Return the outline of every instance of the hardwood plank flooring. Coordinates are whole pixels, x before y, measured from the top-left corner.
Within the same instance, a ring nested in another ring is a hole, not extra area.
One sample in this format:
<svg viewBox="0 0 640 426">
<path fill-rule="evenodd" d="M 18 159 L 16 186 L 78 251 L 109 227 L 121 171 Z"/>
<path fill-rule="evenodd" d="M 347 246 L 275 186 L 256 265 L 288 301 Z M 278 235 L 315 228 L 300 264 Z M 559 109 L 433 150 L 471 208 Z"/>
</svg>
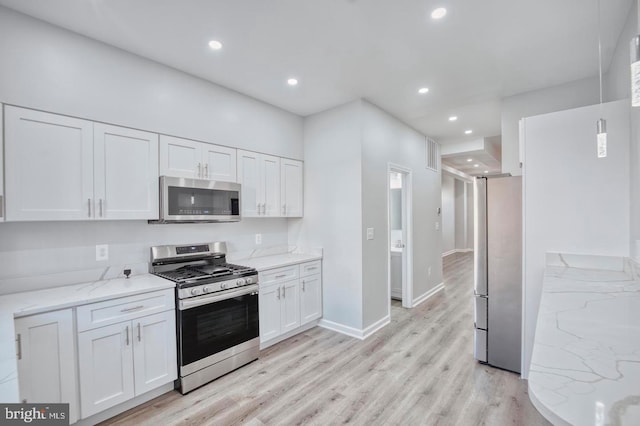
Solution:
<svg viewBox="0 0 640 426">
<path fill-rule="evenodd" d="M 446 256 L 444 263 L 445 289 L 416 308 L 404 309 L 399 301 L 391 301 L 391 324 L 364 341 L 349 337 L 317 327 L 273 346 L 261 352 L 260 359 L 184 396 L 171 392 L 107 421 L 104 425 L 295 425 L 299 424 L 322 425 L 342 424 L 371 425 L 549 425 L 529 402 L 526 384 L 518 375 L 479 364 L 473 358 L 472 253 Z"/>
</svg>

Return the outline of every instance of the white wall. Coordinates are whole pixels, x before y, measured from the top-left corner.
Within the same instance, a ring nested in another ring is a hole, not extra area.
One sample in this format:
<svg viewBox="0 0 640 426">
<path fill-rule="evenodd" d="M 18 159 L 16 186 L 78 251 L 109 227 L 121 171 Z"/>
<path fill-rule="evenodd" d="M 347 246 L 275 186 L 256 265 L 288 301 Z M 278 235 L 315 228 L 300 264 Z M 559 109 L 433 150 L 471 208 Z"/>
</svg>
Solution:
<svg viewBox="0 0 640 426">
<path fill-rule="evenodd" d="M 474 246 L 474 201 L 473 197 L 474 193 L 473 183 L 466 183 L 467 191 L 467 232 L 466 249 L 472 250 Z"/>
<path fill-rule="evenodd" d="M 445 254 L 455 250 L 455 180 L 453 177 L 443 173 L 442 178 L 442 203 L 441 218 L 442 240 L 442 253 Z"/>
<path fill-rule="evenodd" d="M 530 360 L 541 291 L 546 252 L 553 252 L 617 256 L 629 256 L 629 193 L 630 189 L 629 172 L 629 113 L 628 100 L 603 104 L 603 111 L 608 124 L 608 157 L 599 160 L 596 155 L 595 123 L 601 115 L 597 105 L 532 117 L 525 119 L 524 228 L 524 290 L 525 294 L 523 348 L 523 376 L 527 377 Z"/>
<path fill-rule="evenodd" d="M 455 248 L 458 250 L 462 250 L 467 248 L 467 198 L 465 182 L 457 179 L 455 181 Z"/>
<path fill-rule="evenodd" d="M 123 51 L 0 7 L 0 102 L 23 106 L 206 141 L 298 159 L 303 159 L 303 119 L 270 105 Z M 120 271 L 124 266 L 134 264 L 136 271 L 146 270 L 150 245 L 228 240 L 232 252 L 255 249 L 254 233 L 263 233 L 263 247 L 287 244 L 287 219 L 247 219 L 235 224 L 150 225 L 142 221 L 14 223 L 0 224 L 0 294 L 92 280 Z M 95 244 L 110 244 L 110 261 L 95 262 Z"/>
<path fill-rule="evenodd" d="M 362 193 L 361 102 L 357 101 L 305 118 L 304 131 L 305 172 L 304 177 L 304 220 L 291 220 L 289 228 L 290 243 L 314 247 L 323 247 L 323 320 L 360 330 L 362 326 Z M 383 235 L 380 229 L 379 238 Z"/>
<path fill-rule="evenodd" d="M 611 101 L 625 99 L 630 97 L 630 40 L 636 35 L 638 30 L 637 19 L 638 6 L 636 2 L 632 2 L 631 8 L 626 22 L 619 37 L 617 45 L 611 62 L 603 79 L 603 97 L 605 101 Z"/>
<path fill-rule="evenodd" d="M 631 153 L 630 157 L 631 177 L 631 221 L 630 252 L 632 257 L 638 262 L 640 262 L 640 107 L 633 107 L 630 114 L 631 120 Z M 634 4 L 637 15 L 632 14 L 629 19 L 633 21 L 635 15 L 635 26 L 632 25 L 632 36 L 635 28 L 635 34 L 640 34 L 640 0 Z M 630 39 L 625 41 L 622 37 L 618 44 L 622 53 L 626 45 L 628 50 Z M 630 83 L 627 87 L 629 91 L 627 93 L 629 97 L 630 91 Z"/>
<path fill-rule="evenodd" d="M 502 100 L 501 132 L 502 136 L 502 172 L 521 176 L 522 172 L 519 166 L 519 130 L 518 123 L 521 118 L 546 113 L 595 104 L 599 99 L 599 86 L 597 78 L 588 78 L 561 85 L 507 97 Z"/>
<path fill-rule="evenodd" d="M 426 137 L 369 102 L 363 101 L 362 130 L 362 237 L 363 301 L 363 324 L 365 328 L 382 319 L 389 314 L 390 301 L 388 297 L 387 262 L 389 255 L 389 242 L 387 238 L 387 202 L 388 180 L 387 169 L 389 162 L 412 170 L 412 198 L 413 230 L 412 234 L 413 256 L 413 299 L 417 299 L 442 282 L 441 233 L 435 230 L 435 222 L 440 220 L 436 210 L 441 207 L 440 173 L 426 168 Z M 366 240 L 365 228 L 374 227 L 377 237 L 373 240 Z M 431 274 L 427 273 L 431 267 Z"/>
<path fill-rule="evenodd" d="M 0 102 L 23 106 L 210 142 L 302 160 L 302 118 L 249 97 L 110 46 L 26 16 L 0 6 L 0 55 L 2 62 L 0 73 Z"/>
</svg>

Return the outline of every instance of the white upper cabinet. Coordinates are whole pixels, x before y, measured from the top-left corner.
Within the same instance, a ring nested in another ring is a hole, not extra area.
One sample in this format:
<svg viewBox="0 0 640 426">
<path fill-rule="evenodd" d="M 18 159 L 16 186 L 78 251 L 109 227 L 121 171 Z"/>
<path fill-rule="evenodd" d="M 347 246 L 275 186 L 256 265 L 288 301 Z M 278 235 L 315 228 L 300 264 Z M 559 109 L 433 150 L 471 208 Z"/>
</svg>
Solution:
<svg viewBox="0 0 640 426">
<path fill-rule="evenodd" d="M 22 221 L 35 220 L 86 220 L 93 217 L 93 124 L 89 121 L 9 106 L 5 106 L 5 138 L 6 220 Z"/>
<path fill-rule="evenodd" d="M 242 215 L 246 217 L 265 217 L 269 216 L 274 217 L 281 216 L 280 207 L 280 158 L 273 156 L 247 151 L 238 150 L 238 181 L 242 186 L 241 191 L 242 195 Z"/>
<path fill-rule="evenodd" d="M 94 194 L 96 205 L 96 218 L 103 219 L 157 219 L 159 214 L 158 199 L 159 190 L 158 171 L 158 135 L 151 133 L 98 123 L 94 123 L 94 130 Z"/>
<path fill-rule="evenodd" d="M 6 200 L 6 219 L 10 221 L 118 219 L 158 219 L 158 138 L 155 134 L 27 109 L 5 106 Z"/>
<path fill-rule="evenodd" d="M 303 217 L 303 164 L 301 161 L 286 159 L 281 159 L 281 188 L 280 192 L 282 207 L 282 216 L 291 217 Z"/>
<path fill-rule="evenodd" d="M 169 136 L 160 135 L 160 175 L 164 175 L 178 177 L 206 179 L 221 181 L 236 182 L 236 149 Z"/>
</svg>

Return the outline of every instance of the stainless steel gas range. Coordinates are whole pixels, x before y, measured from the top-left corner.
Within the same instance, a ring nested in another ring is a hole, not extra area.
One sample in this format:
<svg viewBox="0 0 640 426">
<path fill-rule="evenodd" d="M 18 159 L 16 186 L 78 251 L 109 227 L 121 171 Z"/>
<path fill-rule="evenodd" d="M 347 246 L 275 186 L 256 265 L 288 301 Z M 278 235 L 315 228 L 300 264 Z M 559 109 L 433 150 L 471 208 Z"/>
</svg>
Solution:
<svg viewBox="0 0 640 426">
<path fill-rule="evenodd" d="M 178 383 L 180 391 L 184 394 L 258 358 L 259 349 L 258 290 L 258 274 L 255 269 L 232 264 L 226 262 L 226 242 L 216 242 L 188 245 L 172 245 L 152 247 L 150 272 L 176 283 L 178 367 L 179 371 Z"/>
</svg>

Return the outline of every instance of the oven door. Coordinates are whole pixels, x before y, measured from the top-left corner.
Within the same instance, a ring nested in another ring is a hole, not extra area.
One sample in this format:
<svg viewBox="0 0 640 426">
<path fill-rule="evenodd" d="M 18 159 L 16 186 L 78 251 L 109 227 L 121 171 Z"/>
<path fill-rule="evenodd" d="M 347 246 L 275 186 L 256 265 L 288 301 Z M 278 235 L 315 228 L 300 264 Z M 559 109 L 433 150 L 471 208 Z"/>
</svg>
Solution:
<svg viewBox="0 0 640 426">
<path fill-rule="evenodd" d="M 180 301 L 178 308 L 179 355 L 180 375 L 185 376 L 259 344 L 258 285 L 253 285 L 240 288 Z"/>
</svg>

